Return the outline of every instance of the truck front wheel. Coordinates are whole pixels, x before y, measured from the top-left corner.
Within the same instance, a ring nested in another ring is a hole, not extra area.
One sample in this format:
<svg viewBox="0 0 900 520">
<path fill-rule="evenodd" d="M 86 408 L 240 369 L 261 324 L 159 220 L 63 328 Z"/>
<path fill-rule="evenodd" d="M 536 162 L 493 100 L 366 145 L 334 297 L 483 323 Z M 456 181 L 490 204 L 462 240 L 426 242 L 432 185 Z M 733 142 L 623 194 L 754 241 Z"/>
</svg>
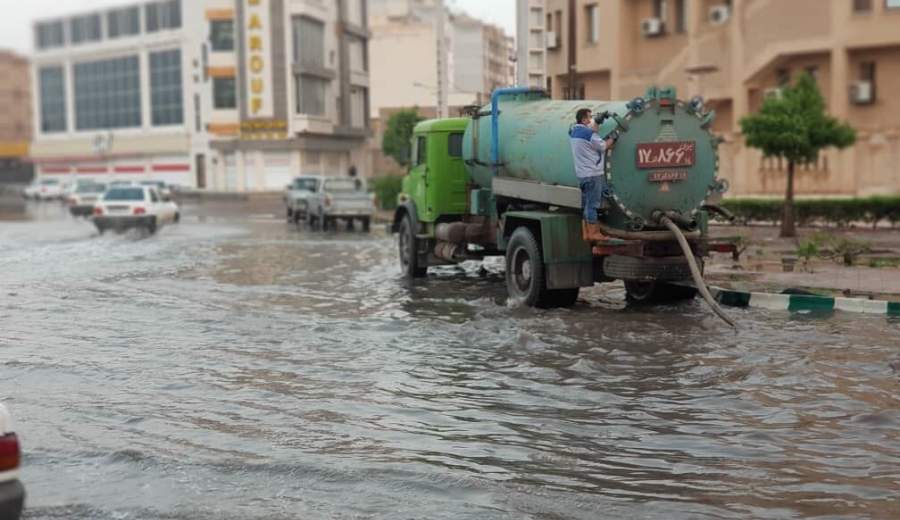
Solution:
<svg viewBox="0 0 900 520">
<path fill-rule="evenodd" d="M 417 226 L 410 215 L 406 214 L 402 219 L 399 230 L 399 256 L 401 265 L 404 275 L 410 278 L 421 278 L 427 276 L 427 266 L 423 267 L 419 267 L 418 248 L 418 240 L 416 236 L 416 232 Z"/>
<path fill-rule="evenodd" d="M 579 288 L 555 290 L 549 290 L 546 286 L 545 270 L 541 250 L 531 230 L 526 227 L 520 227 L 514 231 L 509 243 L 506 256 L 506 278 L 508 294 L 511 299 L 518 300 L 529 306 L 546 308 L 555 307 L 567 307 L 573 305 L 577 299 L 579 292 Z"/>
</svg>

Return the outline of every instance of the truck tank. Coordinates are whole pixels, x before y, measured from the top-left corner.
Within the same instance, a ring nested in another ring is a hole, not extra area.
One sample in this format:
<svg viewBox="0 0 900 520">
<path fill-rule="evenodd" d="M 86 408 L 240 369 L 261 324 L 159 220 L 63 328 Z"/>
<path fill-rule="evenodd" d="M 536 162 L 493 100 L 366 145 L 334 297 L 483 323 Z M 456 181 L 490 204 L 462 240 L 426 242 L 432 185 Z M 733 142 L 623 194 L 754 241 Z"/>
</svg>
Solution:
<svg viewBox="0 0 900 520">
<path fill-rule="evenodd" d="M 708 131 L 715 113 L 704 113 L 700 99 L 688 103 L 677 100 L 674 89 L 650 88 L 645 97 L 627 101 L 573 101 L 551 100 L 541 91 L 519 91 L 500 97 L 477 113 L 468 126 L 463 140 L 463 157 L 473 182 L 484 189 L 492 189 L 495 177 L 573 188 L 578 187 L 568 135 L 578 109 L 589 108 L 595 114 L 608 112 L 612 115 L 600 126 L 599 133 L 604 136 L 617 129 L 620 137 L 614 149 L 608 154 L 606 166 L 611 195 L 610 211 L 606 224 L 627 231 L 639 231 L 658 226 L 657 212 L 673 212 L 693 221 L 701 207 L 714 192 L 726 190 L 725 183 L 717 180 L 717 139 Z"/>
</svg>

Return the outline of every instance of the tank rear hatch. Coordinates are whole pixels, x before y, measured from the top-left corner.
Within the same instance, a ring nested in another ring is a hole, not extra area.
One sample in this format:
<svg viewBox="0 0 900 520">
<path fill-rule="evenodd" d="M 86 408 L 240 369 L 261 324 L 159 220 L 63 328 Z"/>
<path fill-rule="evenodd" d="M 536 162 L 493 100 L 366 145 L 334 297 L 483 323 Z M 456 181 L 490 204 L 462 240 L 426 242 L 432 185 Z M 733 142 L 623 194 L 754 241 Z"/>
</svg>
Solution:
<svg viewBox="0 0 900 520">
<path fill-rule="evenodd" d="M 622 131 L 620 139 L 607 158 L 606 170 L 614 202 L 621 214 L 616 226 L 637 232 L 654 223 L 654 214 L 660 211 L 674 211 L 693 221 L 704 203 L 713 192 L 724 190 L 725 186 L 716 178 L 718 170 L 717 139 L 708 131 L 715 113 L 704 113 L 699 101 L 687 102 L 677 100 L 674 89 L 650 89 L 644 98 L 639 98 L 629 103 L 629 111 L 624 118 L 627 131 Z"/>
</svg>

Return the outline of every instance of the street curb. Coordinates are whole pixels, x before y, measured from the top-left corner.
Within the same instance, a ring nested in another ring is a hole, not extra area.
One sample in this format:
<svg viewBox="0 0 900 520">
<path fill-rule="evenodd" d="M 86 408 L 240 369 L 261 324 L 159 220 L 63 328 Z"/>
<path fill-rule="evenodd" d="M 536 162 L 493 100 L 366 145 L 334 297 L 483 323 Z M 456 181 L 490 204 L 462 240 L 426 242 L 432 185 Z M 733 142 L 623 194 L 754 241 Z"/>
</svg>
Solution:
<svg viewBox="0 0 900 520">
<path fill-rule="evenodd" d="M 792 312 L 827 312 L 838 311 L 893 316 L 900 316 L 900 302 L 896 302 L 853 298 L 838 298 L 810 295 L 794 295 L 761 293 L 737 291 L 713 287 L 709 289 L 716 300 L 723 305 L 733 307 L 749 307 L 773 310 L 786 310 Z"/>
</svg>

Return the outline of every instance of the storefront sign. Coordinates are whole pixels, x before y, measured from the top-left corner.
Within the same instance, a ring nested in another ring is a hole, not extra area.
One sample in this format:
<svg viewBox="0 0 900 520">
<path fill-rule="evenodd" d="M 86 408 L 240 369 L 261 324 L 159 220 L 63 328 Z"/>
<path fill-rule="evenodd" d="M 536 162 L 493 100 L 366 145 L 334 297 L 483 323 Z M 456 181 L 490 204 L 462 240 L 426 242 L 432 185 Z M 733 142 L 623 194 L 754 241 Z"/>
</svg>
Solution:
<svg viewBox="0 0 900 520">
<path fill-rule="evenodd" d="M 696 143 L 692 142 L 655 142 L 651 143 L 642 143 L 637 145 L 637 153 L 636 164 L 639 169 L 659 168 L 672 168 L 693 166 L 695 162 L 695 155 Z"/>
<path fill-rule="evenodd" d="M 245 46 L 245 61 L 244 68 L 245 72 L 247 97 L 247 110 L 249 118 L 270 118 L 274 116 L 273 108 L 272 77 L 271 60 L 270 15 L 269 6 L 267 0 L 241 0 L 245 2 L 244 24 Z"/>
</svg>

